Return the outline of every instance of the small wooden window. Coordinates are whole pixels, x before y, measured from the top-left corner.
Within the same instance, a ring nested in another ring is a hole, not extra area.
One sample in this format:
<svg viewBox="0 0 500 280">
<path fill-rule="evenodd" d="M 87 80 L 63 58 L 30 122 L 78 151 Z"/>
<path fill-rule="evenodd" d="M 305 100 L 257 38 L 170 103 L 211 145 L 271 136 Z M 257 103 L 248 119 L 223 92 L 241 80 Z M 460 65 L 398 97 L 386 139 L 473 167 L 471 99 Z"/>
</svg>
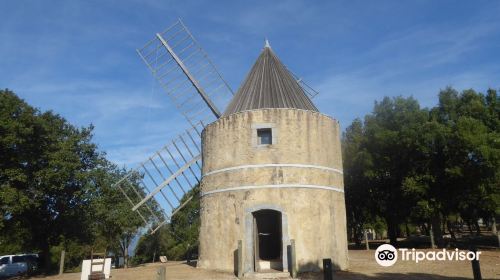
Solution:
<svg viewBox="0 0 500 280">
<path fill-rule="evenodd" d="M 272 143 L 272 129 L 270 128 L 258 128 L 257 131 L 258 145 L 271 145 Z"/>
</svg>

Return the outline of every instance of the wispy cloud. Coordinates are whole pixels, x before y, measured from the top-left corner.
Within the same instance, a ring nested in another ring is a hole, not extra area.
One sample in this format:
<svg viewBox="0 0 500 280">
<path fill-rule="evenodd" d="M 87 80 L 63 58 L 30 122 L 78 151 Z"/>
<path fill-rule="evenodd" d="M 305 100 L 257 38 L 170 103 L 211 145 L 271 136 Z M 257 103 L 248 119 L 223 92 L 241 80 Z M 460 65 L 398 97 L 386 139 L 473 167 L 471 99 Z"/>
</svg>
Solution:
<svg viewBox="0 0 500 280">
<path fill-rule="evenodd" d="M 458 4 L 454 1 L 421 1 L 414 3 L 395 1 L 333 1 L 315 2 L 295 0 L 289 1 L 201 1 L 193 2 L 179 1 L 132 0 L 95 3 L 68 1 L 44 2 L 0 2 L 0 10 L 5 11 L 0 28 L 0 87 L 10 87 L 30 103 L 45 110 L 52 109 L 77 125 L 95 124 L 95 140 L 112 161 L 132 167 L 189 126 L 167 96 L 162 92 L 136 54 L 135 50 L 176 19 L 181 16 L 234 89 L 238 88 L 262 47 L 264 37 L 269 37 L 273 47 L 284 63 L 322 93 L 314 100 L 323 112 L 333 115 L 346 127 L 354 117 L 361 117 L 372 109 L 374 101 L 384 96 L 413 95 L 425 106 L 432 106 L 436 101 L 437 90 L 450 85 L 460 89 L 472 87 L 480 90 L 500 86 L 500 58 L 497 54 L 500 47 L 500 4 L 495 2 L 465 3 Z"/>
<path fill-rule="evenodd" d="M 439 90 L 447 86 L 452 86 L 458 89 L 474 88 L 481 90 L 500 86 L 500 67 L 495 59 L 485 59 L 481 66 L 471 69 L 469 65 L 474 64 L 476 59 L 481 59 L 485 44 L 492 38 L 498 38 L 500 34 L 500 22 L 498 18 L 490 19 L 482 19 L 472 20 L 464 26 L 455 26 L 447 24 L 439 25 L 419 25 L 403 30 L 398 30 L 387 34 L 363 52 L 351 59 L 342 60 L 342 65 L 323 72 L 323 79 L 318 82 L 318 90 L 323 93 L 318 98 L 317 102 L 323 110 L 334 115 L 347 125 L 356 117 L 362 117 L 364 114 L 353 115 L 352 108 L 359 112 L 369 112 L 373 105 L 373 101 L 383 96 L 412 95 L 421 101 L 423 106 L 433 106 L 437 101 L 436 96 Z M 491 43 L 497 46 L 500 42 L 496 40 Z"/>
<path fill-rule="evenodd" d="M 76 80 L 72 81 L 47 83 L 39 82 L 29 86 L 15 85 L 16 91 L 44 110 L 53 109 L 77 125 L 85 126 L 91 123 L 95 126 L 95 132 L 96 140 L 100 143 L 100 147 L 107 152 L 109 158 L 119 164 L 124 164 L 131 167 L 149 154 L 158 149 L 182 130 L 188 127 L 186 122 L 173 106 L 167 95 L 156 87 L 148 90 L 144 88 L 129 89 L 122 84 L 108 81 L 90 80 Z"/>
</svg>

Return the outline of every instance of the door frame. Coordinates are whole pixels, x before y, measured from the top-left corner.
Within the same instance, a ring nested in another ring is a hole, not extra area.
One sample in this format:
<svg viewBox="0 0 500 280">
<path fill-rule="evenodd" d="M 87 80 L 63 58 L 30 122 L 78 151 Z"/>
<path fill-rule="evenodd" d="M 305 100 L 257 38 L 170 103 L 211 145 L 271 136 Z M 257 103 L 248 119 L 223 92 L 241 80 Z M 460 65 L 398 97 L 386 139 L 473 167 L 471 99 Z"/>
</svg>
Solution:
<svg viewBox="0 0 500 280">
<path fill-rule="evenodd" d="M 255 242 L 255 232 L 256 232 L 253 212 L 261 210 L 273 210 L 277 211 L 281 213 L 281 222 L 282 246 L 281 250 L 282 254 L 282 267 L 284 272 L 288 272 L 288 253 L 287 248 L 290 244 L 289 236 L 288 231 L 288 220 L 287 215 L 280 206 L 273 204 L 261 204 L 245 209 L 245 228 L 244 263 L 243 265 L 244 269 L 244 273 L 251 273 L 257 271 L 255 250 L 256 246 L 254 246 Z"/>
</svg>

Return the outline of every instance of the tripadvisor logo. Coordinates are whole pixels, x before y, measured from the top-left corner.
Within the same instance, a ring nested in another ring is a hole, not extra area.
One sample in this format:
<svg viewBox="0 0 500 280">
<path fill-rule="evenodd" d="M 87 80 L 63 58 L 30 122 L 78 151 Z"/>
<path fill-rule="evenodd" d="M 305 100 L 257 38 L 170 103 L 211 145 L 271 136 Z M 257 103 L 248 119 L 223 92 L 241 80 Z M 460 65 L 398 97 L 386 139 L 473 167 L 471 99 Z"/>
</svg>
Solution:
<svg viewBox="0 0 500 280">
<path fill-rule="evenodd" d="M 449 251 L 450 250 L 443 249 L 439 251 L 419 251 L 421 250 L 403 248 L 397 249 L 393 246 L 389 244 L 383 244 L 378 247 L 375 252 L 375 260 L 380 265 L 386 267 L 394 265 L 398 259 L 398 254 L 402 261 L 411 261 L 418 263 L 425 260 L 430 261 L 463 261 L 467 260 L 470 261 L 477 260 L 478 262 L 481 252 L 479 251 L 475 252 L 471 251 L 460 251 L 457 249 Z"/>
<path fill-rule="evenodd" d="M 389 244 L 383 244 L 378 247 L 375 252 L 375 259 L 378 264 L 386 267 L 391 266 L 395 264 L 398 258 L 398 254 L 396 248 Z"/>
</svg>

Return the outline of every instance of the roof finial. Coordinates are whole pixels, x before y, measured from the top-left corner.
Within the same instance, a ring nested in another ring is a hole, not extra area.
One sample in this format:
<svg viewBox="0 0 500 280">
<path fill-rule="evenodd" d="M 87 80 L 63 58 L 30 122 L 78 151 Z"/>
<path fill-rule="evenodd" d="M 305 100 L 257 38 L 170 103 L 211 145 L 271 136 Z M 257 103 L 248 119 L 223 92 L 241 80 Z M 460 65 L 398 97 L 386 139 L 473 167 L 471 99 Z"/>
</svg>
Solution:
<svg viewBox="0 0 500 280">
<path fill-rule="evenodd" d="M 271 47 L 267 38 L 265 40 L 265 44 L 264 48 L 271 48 Z"/>
</svg>

